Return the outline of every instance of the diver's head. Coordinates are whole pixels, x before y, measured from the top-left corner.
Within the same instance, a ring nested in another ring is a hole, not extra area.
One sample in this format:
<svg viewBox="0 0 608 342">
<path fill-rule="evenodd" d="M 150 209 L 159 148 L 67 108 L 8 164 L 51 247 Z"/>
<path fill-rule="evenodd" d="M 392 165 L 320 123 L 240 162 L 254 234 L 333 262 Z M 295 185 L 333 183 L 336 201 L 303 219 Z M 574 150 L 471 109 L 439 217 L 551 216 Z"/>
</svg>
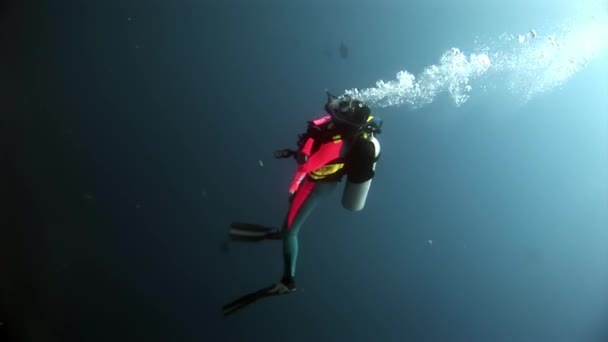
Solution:
<svg viewBox="0 0 608 342">
<path fill-rule="evenodd" d="M 334 99 L 329 103 L 328 102 L 329 112 L 337 123 L 346 124 L 350 126 L 361 127 L 367 122 L 371 114 L 370 108 L 361 101 L 348 96 L 343 95 Z"/>
</svg>

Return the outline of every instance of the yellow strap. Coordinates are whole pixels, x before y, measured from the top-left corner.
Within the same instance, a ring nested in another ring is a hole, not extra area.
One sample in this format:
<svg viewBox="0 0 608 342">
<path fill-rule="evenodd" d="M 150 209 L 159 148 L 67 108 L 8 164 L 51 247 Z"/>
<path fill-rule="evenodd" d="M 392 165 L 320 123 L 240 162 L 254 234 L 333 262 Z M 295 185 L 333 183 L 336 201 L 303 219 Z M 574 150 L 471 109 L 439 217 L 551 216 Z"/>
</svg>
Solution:
<svg viewBox="0 0 608 342">
<path fill-rule="evenodd" d="M 338 163 L 334 164 L 329 164 L 321 167 L 309 173 L 310 177 L 316 180 L 324 178 L 328 176 L 337 172 L 344 167 L 344 163 Z"/>
</svg>

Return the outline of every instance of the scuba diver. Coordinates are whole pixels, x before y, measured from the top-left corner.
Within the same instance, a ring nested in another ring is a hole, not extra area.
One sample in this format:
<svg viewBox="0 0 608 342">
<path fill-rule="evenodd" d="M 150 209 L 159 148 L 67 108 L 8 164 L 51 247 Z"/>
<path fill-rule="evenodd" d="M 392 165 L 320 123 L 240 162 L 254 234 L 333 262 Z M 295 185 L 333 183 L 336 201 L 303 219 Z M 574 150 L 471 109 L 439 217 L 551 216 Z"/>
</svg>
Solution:
<svg viewBox="0 0 608 342">
<path fill-rule="evenodd" d="M 379 134 L 382 121 L 372 116 L 370 108 L 361 101 L 346 95 L 337 97 L 327 93 L 328 99 L 325 108 L 327 115 L 308 122 L 307 132 L 299 135 L 296 150 L 284 149 L 275 152 L 275 159 L 294 158 L 297 163 L 297 170 L 289 189 L 290 195 L 290 206 L 281 228 L 236 222 L 231 224 L 230 235 L 232 240 L 253 242 L 267 240 L 282 240 L 284 269 L 280 282 L 244 296 L 224 306 L 224 316 L 228 315 L 262 298 L 290 293 L 296 290 L 295 277 L 298 252 L 298 234 L 302 226 L 319 202 L 333 191 L 345 175 L 347 179 L 342 198 L 343 207 L 352 211 L 358 211 L 363 209 L 375 170 L 376 163 L 380 154 L 380 145 L 375 135 Z"/>
</svg>

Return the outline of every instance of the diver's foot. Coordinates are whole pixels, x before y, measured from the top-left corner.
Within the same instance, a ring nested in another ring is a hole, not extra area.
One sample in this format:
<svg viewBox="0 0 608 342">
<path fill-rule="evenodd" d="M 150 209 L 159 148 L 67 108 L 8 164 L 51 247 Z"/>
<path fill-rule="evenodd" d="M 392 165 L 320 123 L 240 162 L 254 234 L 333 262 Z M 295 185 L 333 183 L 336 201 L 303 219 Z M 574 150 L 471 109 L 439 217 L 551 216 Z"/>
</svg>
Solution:
<svg viewBox="0 0 608 342">
<path fill-rule="evenodd" d="M 269 291 L 270 294 L 275 295 L 281 295 L 288 294 L 292 292 L 296 291 L 296 287 L 294 278 L 292 277 L 283 277 L 280 282 L 274 285 Z"/>
<path fill-rule="evenodd" d="M 281 284 L 285 285 L 285 286 L 289 292 L 292 292 L 296 290 L 296 286 L 294 277 L 288 276 L 284 276 L 281 280 Z"/>
</svg>

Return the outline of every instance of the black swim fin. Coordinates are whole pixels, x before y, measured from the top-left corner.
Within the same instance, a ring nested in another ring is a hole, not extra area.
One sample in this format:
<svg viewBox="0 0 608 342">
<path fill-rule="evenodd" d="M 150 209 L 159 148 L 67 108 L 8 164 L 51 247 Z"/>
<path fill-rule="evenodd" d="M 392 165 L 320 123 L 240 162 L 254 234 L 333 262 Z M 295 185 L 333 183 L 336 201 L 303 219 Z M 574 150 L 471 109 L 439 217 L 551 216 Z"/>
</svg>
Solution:
<svg viewBox="0 0 608 342">
<path fill-rule="evenodd" d="M 225 317 L 238 311 L 252 304 L 261 299 L 274 296 L 288 294 L 296 290 L 291 288 L 280 282 L 270 286 L 248 294 L 241 297 L 223 306 L 223 314 Z"/>
<path fill-rule="evenodd" d="M 255 224 L 241 223 L 237 222 L 233 222 L 231 225 L 230 231 L 229 233 L 232 240 L 253 242 L 265 240 L 281 240 L 282 238 L 281 230 L 276 227 L 268 227 L 260 225 Z"/>
</svg>

